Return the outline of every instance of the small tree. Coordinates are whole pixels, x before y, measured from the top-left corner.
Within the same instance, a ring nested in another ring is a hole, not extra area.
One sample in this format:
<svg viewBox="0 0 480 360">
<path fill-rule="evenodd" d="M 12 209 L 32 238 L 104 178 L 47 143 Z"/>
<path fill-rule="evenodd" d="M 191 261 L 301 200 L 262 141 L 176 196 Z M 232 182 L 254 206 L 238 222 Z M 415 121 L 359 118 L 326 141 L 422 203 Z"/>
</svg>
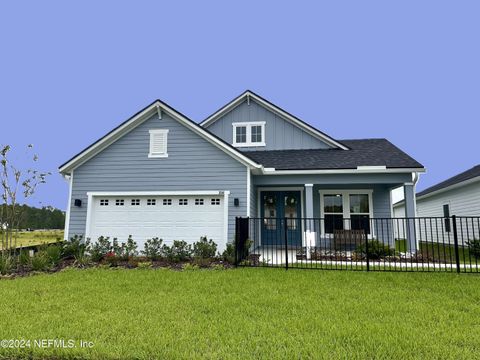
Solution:
<svg viewBox="0 0 480 360">
<path fill-rule="evenodd" d="M 48 175 L 52 175 L 48 172 L 41 172 L 31 167 L 23 171 L 18 169 L 9 159 L 9 154 L 11 150 L 11 145 L 4 145 L 0 147 L 0 189 L 1 193 L 0 208 L 0 226 L 2 251 L 16 247 L 16 237 L 19 225 L 23 215 L 24 208 L 18 204 L 19 197 L 23 197 L 24 201 L 33 196 L 38 186 L 45 183 Z M 37 154 L 30 154 L 33 148 L 31 144 L 26 147 L 31 161 L 35 164 L 38 160 Z"/>
</svg>

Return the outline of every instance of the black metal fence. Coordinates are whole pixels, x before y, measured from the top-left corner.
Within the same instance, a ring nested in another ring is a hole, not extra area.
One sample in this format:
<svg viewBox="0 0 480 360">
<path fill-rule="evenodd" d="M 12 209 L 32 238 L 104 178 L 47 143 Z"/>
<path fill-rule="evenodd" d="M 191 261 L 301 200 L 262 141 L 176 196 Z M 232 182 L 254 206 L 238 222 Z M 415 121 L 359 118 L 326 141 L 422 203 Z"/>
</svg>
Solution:
<svg viewBox="0 0 480 360">
<path fill-rule="evenodd" d="M 480 264 L 480 217 L 463 217 L 373 218 L 365 216 L 346 219 L 336 215 L 322 218 L 236 218 L 235 262 L 237 266 L 272 267 L 313 269 L 362 270 L 371 271 L 429 271 L 479 273 Z"/>
</svg>

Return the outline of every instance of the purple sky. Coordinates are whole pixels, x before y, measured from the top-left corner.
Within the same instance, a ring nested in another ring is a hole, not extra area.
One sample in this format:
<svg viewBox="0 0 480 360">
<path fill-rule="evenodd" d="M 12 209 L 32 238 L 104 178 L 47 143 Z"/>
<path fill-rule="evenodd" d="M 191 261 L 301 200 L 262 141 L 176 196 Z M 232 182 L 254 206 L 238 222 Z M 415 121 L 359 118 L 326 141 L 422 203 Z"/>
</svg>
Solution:
<svg viewBox="0 0 480 360">
<path fill-rule="evenodd" d="M 160 98 L 198 122 L 247 88 L 249 88 L 337 139 L 385 137 L 413 156 L 427 167 L 427 174 L 422 176 L 418 188 L 422 189 L 477 164 L 480 111 L 480 1 L 356 1 L 293 2 L 289 5 L 256 1 L 175 1 L 171 4 L 145 1 L 121 2 L 11 1 L 0 4 L 0 143 L 8 143 L 18 149 L 32 142 L 40 156 L 39 166 L 54 173 L 31 203 L 35 205 L 51 205 L 64 209 L 67 201 L 67 184 L 56 171 L 58 166 L 156 98 Z"/>
</svg>

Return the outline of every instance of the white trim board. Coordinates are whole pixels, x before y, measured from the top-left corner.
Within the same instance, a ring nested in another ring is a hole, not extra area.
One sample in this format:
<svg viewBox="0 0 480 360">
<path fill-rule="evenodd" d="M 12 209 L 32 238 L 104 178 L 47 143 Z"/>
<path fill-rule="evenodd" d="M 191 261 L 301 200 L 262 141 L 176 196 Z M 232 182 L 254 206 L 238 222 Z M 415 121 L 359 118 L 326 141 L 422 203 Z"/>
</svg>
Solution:
<svg viewBox="0 0 480 360">
<path fill-rule="evenodd" d="M 109 191 L 87 192 L 87 196 L 181 196 L 183 195 L 187 196 L 218 195 L 229 194 L 231 191 L 208 191 L 201 190 L 197 191 L 196 190 L 192 191 Z"/>
<path fill-rule="evenodd" d="M 200 136 L 245 165 L 254 168 L 261 168 L 261 166 L 237 150 L 211 134 L 200 126 L 178 112 L 174 109 L 157 99 L 155 102 L 145 108 L 105 136 L 85 149 L 59 168 L 60 173 L 65 174 L 69 172 L 87 161 L 110 145 L 145 121 L 151 116 L 157 113 L 159 107 L 162 111 L 162 114 L 167 114 Z"/>
<path fill-rule="evenodd" d="M 73 176 L 74 174 L 73 169 L 70 174 L 65 176 L 66 180 L 68 176 L 69 188 L 69 192 L 65 219 L 64 234 L 64 240 L 69 240 L 68 235 L 69 237 L 70 217 L 71 209 L 71 205 L 73 186 Z"/>
<path fill-rule="evenodd" d="M 373 174 L 396 173 L 404 173 L 421 172 L 425 172 L 425 169 L 413 168 L 393 168 L 370 170 L 346 169 L 338 169 L 308 170 L 277 170 L 274 168 L 263 168 L 262 175 L 292 175 L 315 174 Z"/>
<path fill-rule="evenodd" d="M 293 124 L 313 136 L 323 141 L 332 147 L 336 147 L 345 150 L 350 150 L 346 146 L 342 144 L 310 125 L 302 121 L 273 104 L 269 102 L 252 92 L 248 90 L 218 110 L 200 123 L 200 126 L 207 127 L 216 121 L 222 116 L 245 101 L 251 101 L 253 100 L 265 108 L 273 112 L 285 120 Z"/>
</svg>

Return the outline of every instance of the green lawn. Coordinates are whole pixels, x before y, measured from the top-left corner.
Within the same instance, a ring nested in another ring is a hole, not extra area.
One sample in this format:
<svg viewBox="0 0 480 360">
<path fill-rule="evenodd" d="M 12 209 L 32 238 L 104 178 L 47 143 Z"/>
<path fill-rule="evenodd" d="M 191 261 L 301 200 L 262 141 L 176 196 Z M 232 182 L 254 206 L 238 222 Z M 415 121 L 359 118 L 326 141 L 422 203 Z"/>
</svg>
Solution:
<svg viewBox="0 0 480 360">
<path fill-rule="evenodd" d="M 13 246 L 18 248 L 27 246 L 38 245 L 46 244 L 63 240 L 63 234 L 64 234 L 62 230 L 41 230 L 37 231 L 33 231 L 17 232 L 17 238 L 13 240 Z M 2 248 L 2 244 L 0 240 L 0 250 Z M 0 232 L 0 239 L 2 234 Z"/>
<path fill-rule="evenodd" d="M 0 303 L 1 313 L 0 339 L 69 339 L 91 341 L 96 345 L 90 349 L 62 349 L 0 350 L 0 359 L 16 356 L 45 358 L 51 356 L 105 359 L 152 359 L 203 358 L 214 359 L 283 358 L 287 359 L 310 358 L 420 358 L 441 359 L 478 358 L 480 353 L 480 277 L 473 275 L 402 273 L 381 273 L 243 268 L 223 271 L 123 270 L 100 269 L 70 270 L 48 275 L 39 275 L 11 280 L 0 280 Z"/>
</svg>

